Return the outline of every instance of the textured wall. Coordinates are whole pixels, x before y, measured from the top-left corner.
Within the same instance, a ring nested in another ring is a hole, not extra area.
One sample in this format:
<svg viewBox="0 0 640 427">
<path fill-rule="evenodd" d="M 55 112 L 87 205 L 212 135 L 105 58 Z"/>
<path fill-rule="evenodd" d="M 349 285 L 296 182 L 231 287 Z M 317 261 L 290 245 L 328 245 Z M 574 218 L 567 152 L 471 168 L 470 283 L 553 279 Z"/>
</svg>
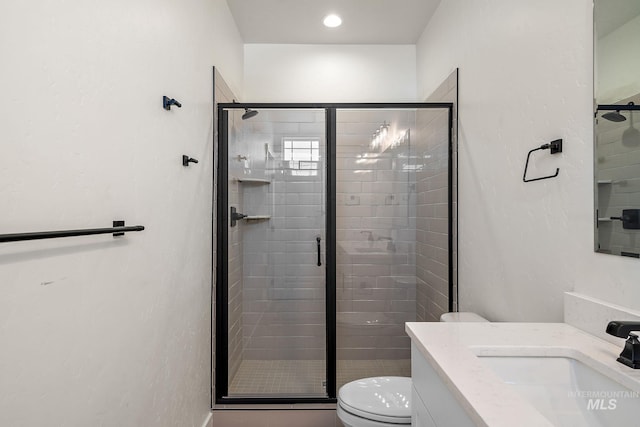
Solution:
<svg viewBox="0 0 640 427">
<path fill-rule="evenodd" d="M 3 244 L 0 248 L 0 425 L 201 426 L 209 409 L 210 339 L 212 152 L 212 66 L 216 64 L 234 89 L 242 86 L 242 45 L 224 1 L 189 0 L 177 3 L 172 1 L 52 2 L 39 0 L 27 3 L 11 0 L 0 3 L 0 77 L 6 102 L 0 103 L 2 138 L 0 162 L 0 191 L 3 209 L 0 233 L 110 226 L 112 219 L 125 219 L 128 224 L 143 224 L 147 230 L 115 240 L 110 235 Z M 162 110 L 161 95 L 173 96 L 183 103 L 182 109 Z M 181 164 L 182 153 L 196 158 L 201 162 L 186 169 Z"/>
<path fill-rule="evenodd" d="M 461 309 L 477 311 L 491 320 L 524 321 L 562 321 L 562 291 L 574 290 L 618 304 L 640 309 L 640 289 L 637 285 L 639 261 L 593 253 L 593 104 L 592 3 L 587 0 L 516 2 L 505 0 L 454 0 L 441 3 L 418 45 L 418 94 L 425 97 L 456 67 L 460 67 L 459 118 L 459 229 L 460 252 L 459 281 Z M 526 184 L 521 181 L 526 151 L 557 138 L 564 138 L 564 152 L 556 157 L 541 152 L 534 159 L 531 176 L 547 174 L 559 166 L 559 178 Z"/>
</svg>

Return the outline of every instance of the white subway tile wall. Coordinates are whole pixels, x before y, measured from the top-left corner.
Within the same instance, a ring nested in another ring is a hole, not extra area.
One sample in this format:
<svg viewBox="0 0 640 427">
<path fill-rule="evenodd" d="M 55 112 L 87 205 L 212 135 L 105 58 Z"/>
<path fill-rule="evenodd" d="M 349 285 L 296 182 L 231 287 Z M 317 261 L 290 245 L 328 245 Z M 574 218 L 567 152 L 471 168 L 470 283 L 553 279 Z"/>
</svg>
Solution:
<svg viewBox="0 0 640 427">
<path fill-rule="evenodd" d="M 416 256 L 417 287 L 416 308 L 418 321 L 439 321 L 441 314 L 448 312 L 449 290 L 449 282 L 448 179 L 448 153 L 447 116 L 446 112 L 422 112 L 418 114 L 418 126 L 420 138 L 416 141 L 415 152 L 422 166 L 416 173 L 417 212 L 416 237 L 417 235 Z M 453 285 L 452 297 L 455 311 L 457 310 L 457 225 L 457 174 L 456 170 L 457 160 L 456 138 L 457 121 L 453 120 L 453 153 L 452 164 L 454 165 L 452 187 L 453 231 L 452 235 Z M 457 91 L 457 69 L 427 98 L 428 102 L 454 102 L 454 118 L 456 113 Z"/>
<path fill-rule="evenodd" d="M 404 322 L 418 320 L 417 311 L 430 320 L 447 307 L 447 213 L 447 109 L 434 111 L 384 110 L 339 110 L 337 116 L 337 248 L 337 311 L 338 377 L 342 382 L 353 377 L 353 363 L 373 368 L 357 376 L 409 375 L 410 342 L 404 331 Z M 244 394 L 275 393 L 264 382 L 286 384 L 279 392 L 288 392 L 295 389 L 286 378 L 299 377 L 300 372 L 309 371 L 309 378 L 300 381 L 302 393 L 321 394 L 317 369 L 296 369 L 287 373 L 287 361 L 308 361 L 324 367 L 325 352 L 325 214 L 326 161 L 324 111 L 261 110 L 259 115 L 244 121 L 240 119 L 243 109 L 231 114 L 229 154 L 229 204 L 245 215 L 269 217 L 261 220 L 243 220 L 229 230 L 229 357 L 231 393 Z M 255 366 L 280 366 L 282 374 L 261 375 L 265 381 L 251 380 Z M 388 136 L 372 148 L 373 133 L 382 126 Z M 321 238 L 322 266 L 317 266 L 317 237 Z M 419 279 L 427 291 L 420 295 L 415 286 Z M 250 182 L 247 178 L 267 180 L 263 182 Z"/>
<path fill-rule="evenodd" d="M 247 157 L 236 172 L 236 177 L 266 179 L 268 183 L 244 182 L 238 185 L 243 214 L 269 216 L 267 220 L 241 221 L 237 228 L 242 230 L 243 259 L 242 328 L 243 346 L 242 361 L 261 360 L 265 361 L 302 360 L 319 361 L 323 366 L 325 357 L 325 293 L 324 264 L 317 266 L 317 237 L 321 238 L 323 257 L 325 252 L 325 135 L 324 110 L 297 111 L 264 109 L 257 116 L 241 122 L 233 142 L 244 151 L 240 155 Z M 262 388 L 252 392 L 262 393 Z"/>
<path fill-rule="evenodd" d="M 410 149 L 415 142 L 416 118 L 415 110 L 338 110 L 337 121 L 337 334 L 338 376 L 346 376 L 341 370 L 351 366 L 340 361 L 359 361 L 375 368 L 368 372 L 359 372 L 363 376 L 388 375 L 410 375 L 409 369 L 399 370 L 398 366 L 371 362 L 387 360 L 406 360 L 410 358 L 410 342 L 404 331 L 404 322 L 416 320 L 415 209 L 415 163 Z M 380 147 L 397 140 L 399 144 L 384 149 L 372 146 L 373 133 L 388 124 L 387 139 Z"/>
<path fill-rule="evenodd" d="M 232 361 L 229 365 L 229 375 L 235 374 L 240 364 L 242 347 L 241 332 L 238 328 L 240 324 L 238 321 L 241 308 L 238 303 L 242 301 L 238 298 L 233 299 L 234 304 L 229 306 L 230 310 L 233 314 L 229 325 L 234 325 L 234 330 L 230 332 L 229 348 L 230 354 L 233 353 Z M 214 69 L 214 112 L 217 112 L 217 103 L 230 103 L 235 97 L 217 69 Z M 235 285 L 234 290 L 236 294 L 241 287 L 237 285 L 242 279 L 242 274 L 241 270 L 242 263 L 237 261 L 241 254 L 239 240 L 232 244 L 233 240 L 230 239 L 229 252 L 231 257 L 237 260 L 232 267 L 233 273 L 233 281 L 228 282 Z M 213 174 L 215 181 L 213 198 L 214 202 L 213 211 L 213 223 L 217 224 L 217 162 L 215 160 Z M 215 355 L 216 351 L 215 344 L 216 340 L 215 331 L 215 327 L 212 330 L 212 362 L 215 360 Z M 217 251 L 221 249 L 214 246 L 213 257 L 213 277 L 215 278 L 216 266 L 216 257 Z M 212 363 L 212 370 L 213 382 L 212 392 L 215 396 L 215 363 Z M 215 303 L 216 301 L 215 283 L 212 290 L 213 306 L 214 308 L 212 314 L 215 318 Z M 217 114 L 214 114 L 214 140 L 217 141 Z M 218 143 L 214 144 L 214 159 L 218 160 Z M 213 231 L 213 242 L 217 242 L 216 235 L 216 228 L 214 224 Z"/>
<path fill-rule="evenodd" d="M 228 231 L 228 353 L 228 375 L 231 379 L 239 369 L 243 355 L 243 335 L 244 331 L 242 319 L 244 309 L 243 304 L 244 278 L 245 274 L 244 265 L 243 227 L 233 227 L 229 226 Z M 229 151 L 228 170 L 229 179 L 228 188 L 228 205 L 236 208 L 238 212 L 243 212 L 244 204 L 240 184 L 233 177 L 242 172 L 243 162 L 238 158 L 244 150 L 240 144 L 231 144 L 227 147 Z M 229 113 L 229 141 L 233 140 L 238 131 L 237 127 L 242 123 L 237 114 Z"/>
</svg>

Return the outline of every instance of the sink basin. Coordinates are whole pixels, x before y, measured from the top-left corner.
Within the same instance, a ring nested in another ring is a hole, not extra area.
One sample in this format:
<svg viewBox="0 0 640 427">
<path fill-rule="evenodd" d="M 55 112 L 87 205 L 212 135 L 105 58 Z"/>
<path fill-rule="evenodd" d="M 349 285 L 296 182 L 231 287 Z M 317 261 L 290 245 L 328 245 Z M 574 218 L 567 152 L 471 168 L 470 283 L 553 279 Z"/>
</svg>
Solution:
<svg viewBox="0 0 640 427">
<path fill-rule="evenodd" d="M 635 392 L 578 360 L 568 357 L 479 356 L 502 380 L 528 401 L 556 426 L 601 426 L 636 425 L 640 408 L 640 393 Z"/>
<path fill-rule="evenodd" d="M 402 253 L 398 253 L 388 250 L 388 242 L 376 242 L 372 243 L 364 241 L 345 241 L 339 243 L 338 248 L 343 250 L 348 255 L 358 257 L 370 257 L 368 256 L 378 257 L 382 256 L 387 257 L 391 257 L 398 255 L 403 255 Z M 388 258 L 391 262 L 392 258 Z"/>
<path fill-rule="evenodd" d="M 380 248 L 374 247 L 356 247 L 353 249 L 357 252 L 362 253 L 386 253 L 389 252 L 385 250 Z"/>
</svg>

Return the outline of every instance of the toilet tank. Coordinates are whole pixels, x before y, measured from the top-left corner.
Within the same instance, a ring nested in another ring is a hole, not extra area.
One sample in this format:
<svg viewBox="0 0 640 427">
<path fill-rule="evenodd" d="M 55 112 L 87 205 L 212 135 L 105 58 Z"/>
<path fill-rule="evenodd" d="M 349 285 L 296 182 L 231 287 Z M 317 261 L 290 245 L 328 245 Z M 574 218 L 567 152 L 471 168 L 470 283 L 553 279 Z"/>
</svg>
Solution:
<svg viewBox="0 0 640 427">
<path fill-rule="evenodd" d="M 488 322 L 488 320 L 480 316 L 475 313 L 469 312 L 452 312 L 448 313 L 441 314 L 440 321 L 443 322 Z"/>
</svg>

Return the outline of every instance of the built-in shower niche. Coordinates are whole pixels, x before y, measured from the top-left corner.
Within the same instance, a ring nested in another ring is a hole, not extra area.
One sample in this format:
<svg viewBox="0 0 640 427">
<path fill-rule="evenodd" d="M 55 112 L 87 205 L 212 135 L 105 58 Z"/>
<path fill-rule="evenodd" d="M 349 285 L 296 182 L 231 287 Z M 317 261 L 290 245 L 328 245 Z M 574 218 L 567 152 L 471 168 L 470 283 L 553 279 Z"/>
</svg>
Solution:
<svg viewBox="0 0 640 427">
<path fill-rule="evenodd" d="M 246 210 L 246 213 L 241 214 L 241 220 L 248 224 L 254 223 L 260 221 L 267 221 L 271 219 L 270 206 L 268 202 L 268 191 L 263 188 L 271 183 L 271 179 L 259 178 L 238 177 L 236 179 L 239 185 L 242 196 L 243 204 Z M 232 227 L 233 225 L 233 213 L 232 215 Z M 269 212 L 260 213 L 267 210 Z"/>
</svg>

